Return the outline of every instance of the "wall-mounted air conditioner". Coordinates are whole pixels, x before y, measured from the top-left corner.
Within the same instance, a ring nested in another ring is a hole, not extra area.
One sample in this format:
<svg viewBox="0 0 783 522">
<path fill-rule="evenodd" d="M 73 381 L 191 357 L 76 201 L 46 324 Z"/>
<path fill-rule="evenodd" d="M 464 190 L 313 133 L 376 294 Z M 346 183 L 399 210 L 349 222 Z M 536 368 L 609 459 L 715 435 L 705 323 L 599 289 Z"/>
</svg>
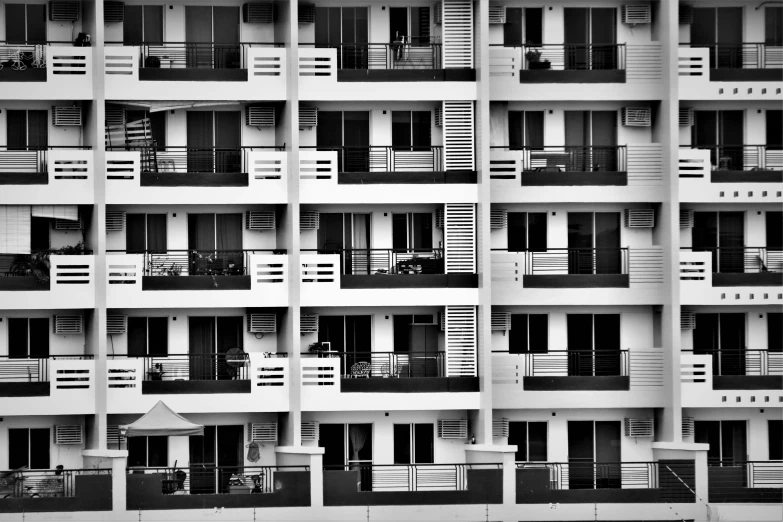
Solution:
<svg viewBox="0 0 783 522">
<path fill-rule="evenodd" d="M 692 108 L 679 108 L 679 126 L 693 126 L 695 122 L 695 110 Z"/>
<path fill-rule="evenodd" d="M 621 8 L 621 19 L 622 23 L 631 25 L 644 24 L 648 24 L 652 23 L 651 5 L 648 4 L 644 5 L 623 5 Z"/>
<path fill-rule="evenodd" d="M 124 20 L 124 14 L 125 6 L 124 2 L 114 1 L 104 1 L 104 23 L 122 23 Z"/>
<path fill-rule="evenodd" d="M 82 126 L 82 111 L 81 107 L 75 106 L 69 107 L 52 107 L 52 123 L 56 126 Z"/>
<path fill-rule="evenodd" d="M 248 441 L 253 442 L 276 442 L 278 437 L 277 430 L 277 423 L 271 422 L 266 422 L 264 423 L 248 423 Z"/>
<path fill-rule="evenodd" d="M 678 17 L 679 25 L 692 25 L 694 16 L 693 6 L 691 5 L 680 3 L 678 11 Z"/>
<path fill-rule="evenodd" d="M 466 439 L 468 436 L 468 424 L 467 419 L 447 419 L 445 420 L 441 419 L 437 421 L 437 433 L 439 438 L 446 439 Z"/>
<path fill-rule="evenodd" d="M 80 315 L 55 315 L 53 319 L 53 333 L 63 335 L 71 335 L 83 333 L 83 317 Z"/>
<path fill-rule="evenodd" d="M 506 5 L 500 4 L 494 4 L 490 3 L 489 6 L 489 11 L 488 18 L 489 24 L 506 24 Z"/>
<path fill-rule="evenodd" d="M 242 11 L 243 22 L 248 23 L 269 24 L 274 23 L 275 17 L 275 7 L 273 3 L 269 2 L 262 3 L 257 2 L 243 4 Z"/>
<path fill-rule="evenodd" d="M 507 228 L 508 224 L 508 220 L 507 209 L 492 209 L 490 212 L 490 228 L 494 230 L 499 229 Z"/>
<path fill-rule="evenodd" d="M 299 127 L 316 127 L 318 124 L 318 107 L 299 107 Z"/>
<path fill-rule="evenodd" d="M 625 127 L 651 127 L 651 122 L 652 112 L 650 108 L 643 108 L 623 107 L 621 110 L 621 124 Z"/>
<path fill-rule="evenodd" d="M 276 215 L 275 211 L 247 211 L 245 214 L 245 230 L 262 231 L 271 231 L 276 229 Z"/>
<path fill-rule="evenodd" d="M 511 331 L 511 312 L 491 312 L 491 331 Z"/>
<path fill-rule="evenodd" d="M 316 210 L 310 210 L 306 211 L 300 211 L 300 230 L 318 230 L 320 225 L 320 212 Z"/>
<path fill-rule="evenodd" d="M 442 106 L 435 108 L 435 112 L 434 125 L 437 127 L 442 127 L 443 125 L 443 113 Z"/>
<path fill-rule="evenodd" d="M 680 214 L 679 223 L 680 228 L 692 228 L 694 225 L 694 211 L 691 209 L 683 209 L 685 210 L 680 210 Z"/>
<path fill-rule="evenodd" d="M 301 441 L 315 441 L 319 440 L 319 421 L 302 421 L 301 424 Z"/>
<path fill-rule="evenodd" d="M 54 0 L 49 2 L 49 21 L 55 21 L 74 22 L 80 20 L 80 14 L 81 2 L 73 1 Z"/>
<path fill-rule="evenodd" d="M 119 334 L 123 334 L 127 332 L 127 325 L 128 319 L 127 315 L 107 315 L 106 325 L 107 333 L 108 335 Z"/>
<path fill-rule="evenodd" d="M 315 23 L 315 4 L 298 4 L 298 24 L 301 25 L 311 24 Z"/>
<path fill-rule="evenodd" d="M 655 226 L 655 211 L 652 209 L 625 209 L 623 213 L 624 219 L 624 226 L 628 228 L 651 228 Z"/>
<path fill-rule="evenodd" d="M 506 418 L 502 418 L 500 419 L 493 419 L 492 424 L 492 437 L 509 437 L 509 420 Z"/>
<path fill-rule="evenodd" d="M 441 25 L 442 23 L 442 2 L 439 2 L 433 5 L 433 23 L 436 25 Z"/>
<path fill-rule="evenodd" d="M 654 437 L 654 418 L 624 418 L 624 432 L 626 437 Z"/>
<path fill-rule="evenodd" d="M 252 333 L 272 333 L 276 332 L 277 321 L 275 314 L 270 314 L 248 313 L 247 316 L 247 332 Z"/>
<path fill-rule="evenodd" d="M 691 437 L 695 435 L 695 422 L 693 417 L 687 417 L 683 416 L 681 423 L 681 433 L 683 438 L 687 437 Z"/>
<path fill-rule="evenodd" d="M 58 445 L 81 445 L 84 441 L 84 433 L 82 425 L 54 425 L 54 443 Z"/>
<path fill-rule="evenodd" d="M 268 106 L 248 106 L 245 110 L 245 126 L 264 127 L 274 127 L 276 124 L 276 112 L 274 107 Z"/>
<path fill-rule="evenodd" d="M 691 330 L 695 329 L 695 310 L 689 309 L 681 308 L 681 330 Z"/>
<path fill-rule="evenodd" d="M 300 314 L 300 334 L 313 333 L 318 333 L 319 329 L 319 314 Z"/>
<path fill-rule="evenodd" d="M 124 231 L 126 224 L 126 211 L 106 210 L 106 232 Z"/>
<path fill-rule="evenodd" d="M 53 226 L 54 230 L 69 231 L 78 231 L 83 230 L 83 223 L 80 215 L 77 220 L 59 219 L 55 219 Z"/>
</svg>

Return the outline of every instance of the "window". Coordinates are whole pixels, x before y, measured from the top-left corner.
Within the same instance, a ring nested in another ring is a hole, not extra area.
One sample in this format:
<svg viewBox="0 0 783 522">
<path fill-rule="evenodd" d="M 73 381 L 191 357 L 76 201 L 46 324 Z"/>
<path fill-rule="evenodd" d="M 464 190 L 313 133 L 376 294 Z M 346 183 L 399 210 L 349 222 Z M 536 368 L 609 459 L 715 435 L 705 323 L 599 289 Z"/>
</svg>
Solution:
<svg viewBox="0 0 783 522">
<path fill-rule="evenodd" d="M 506 22 L 503 27 L 504 33 L 504 46 L 509 47 L 519 47 L 523 45 L 540 46 L 543 44 L 543 8 L 517 8 L 507 7 L 506 12 Z"/>
<path fill-rule="evenodd" d="M 695 318 L 695 328 L 693 332 L 693 348 L 695 354 L 713 354 L 713 375 L 744 375 L 746 370 L 746 355 L 745 351 L 746 343 L 746 318 L 744 313 L 696 313 Z"/>
<path fill-rule="evenodd" d="M 50 428 L 13 428 L 8 430 L 8 459 L 9 469 L 16 469 L 24 467 L 31 469 L 50 469 L 50 453 L 51 439 Z"/>
<path fill-rule="evenodd" d="M 783 460 L 783 420 L 768 420 L 768 427 L 769 455 L 769 460 Z"/>
<path fill-rule="evenodd" d="M 743 54 L 742 48 L 743 38 L 743 7 L 701 7 L 693 9 L 693 22 L 690 27 L 690 39 L 692 47 L 710 47 L 710 68 L 742 68 Z"/>
<path fill-rule="evenodd" d="M 49 318 L 8 318 L 8 354 L 10 358 L 45 358 L 49 356 Z"/>
<path fill-rule="evenodd" d="M 509 430 L 508 445 L 517 445 L 518 448 L 515 457 L 516 462 L 543 462 L 547 461 L 547 422 L 509 422 Z"/>
<path fill-rule="evenodd" d="M 6 4 L 5 9 L 6 26 L 5 39 L 8 44 L 42 44 L 46 43 L 46 4 Z"/>
<path fill-rule="evenodd" d="M 621 274 L 623 269 L 620 245 L 621 237 L 619 212 L 568 212 L 568 264 L 569 274 Z"/>
<path fill-rule="evenodd" d="M 708 465 L 733 465 L 737 463 L 747 462 L 747 432 L 746 421 L 734 421 L 695 421 L 695 443 L 709 443 L 708 456 Z"/>
<path fill-rule="evenodd" d="M 765 9 L 765 44 L 769 46 L 783 46 L 783 7 L 773 6 L 767 6 Z"/>
<path fill-rule="evenodd" d="M 509 133 L 509 148 L 512 150 L 520 150 L 526 147 L 539 149 L 544 147 L 544 111 L 508 111 Z"/>
<path fill-rule="evenodd" d="M 165 253 L 167 249 L 167 214 L 126 214 L 126 253 L 142 253 L 146 252 L 157 253 Z"/>
<path fill-rule="evenodd" d="M 418 151 L 425 150 L 429 150 L 431 143 L 431 111 L 392 111 L 392 145 L 395 150 L 413 150 Z"/>
<path fill-rule="evenodd" d="M 777 312 L 771 312 L 767 314 L 767 337 L 768 341 L 767 346 L 768 351 L 773 352 L 783 352 L 783 313 Z"/>
<path fill-rule="evenodd" d="M 507 250 L 510 252 L 533 251 L 544 252 L 547 248 L 547 218 L 546 213 L 509 212 L 507 217 L 508 219 L 508 245 Z"/>
<path fill-rule="evenodd" d="M 548 350 L 548 314 L 511 314 L 511 329 L 509 333 L 509 353 L 546 353 Z"/>
<path fill-rule="evenodd" d="M 238 173 L 242 171 L 241 160 L 241 111 L 186 111 L 186 131 L 188 151 L 187 158 L 187 166 L 188 172 L 217 173 Z"/>
<path fill-rule="evenodd" d="M 394 424 L 393 428 L 394 460 L 394 464 L 423 464 L 434 463 L 434 424 Z"/>
<path fill-rule="evenodd" d="M 617 68 L 618 62 L 618 55 L 616 47 L 617 35 L 616 8 L 576 8 L 566 7 L 564 11 L 564 31 L 566 66 L 566 70 L 613 70 Z"/>
<path fill-rule="evenodd" d="M 343 172 L 369 172 L 370 116 L 370 111 L 318 111 L 318 125 L 316 129 L 316 139 L 317 147 L 322 150 L 340 149 L 342 153 L 338 155 L 338 171 Z"/>
<path fill-rule="evenodd" d="M 48 111 L 44 110 L 9 110 L 6 112 L 7 124 L 7 140 L 8 150 L 36 150 L 47 147 L 48 143 Z"/>
<path fill-rule="evenodd" d="M 353 69 L 367 69 L 367 46 L 369 35 L 368 7 L 324 7 L 316 6 L 315 11 L 315 43 L 317 47 L 338 47 L 338 68 Z"/>
<path fill-rule="evenodd" d="M 123 28 L 123 43 L 126 45 L 157 44 L 163 43 L 164 39 L 163 32 L 163 6 L 157 5 L 149 5 L 145 6 L 137 5 L 129 5 L 125 4 L 125 10 Z"/>
<path fill-rule="evenodd" d="M 623 362 L 621 354 L 621 314 L 566 314 L 567 330 L 568 376 L 618 376 L 623 375 Z"/>
<path fill-rule="evenodd" d="M 415 46 L 429 44 L 430 28 L 430 6 L 424 7 L 389 7 L 389 25 L 390 29 L 389 36 L 389 42 L 404 38 L 406 42 Z"/>
<path fill-rule="evenodd" d="M 128 317 L 128 355 L 135 356 L 164 356 L 168 354 L 168 317 Z"/>
<path fill-rule="evenodd" d="M 712 252 L 713 273 L 744 273 L 745 265 L 743 253 L 745 242 L 745 217 L 744 212 L 695 212 L 692 233 L 692 245 L 693 251 L 703 251 Z"/>
<path fill-rule="evenodd" d="M 431 249 L 433 245 L 432 213 L 416 213 L 392 214 L 392 246 L 395 250 L 416 249 Z"/>
<path fill-rule="evenodd" d="M 130 437 L 127 439 L 128 459 L 128 466 L 133 467 L 164 467 L 168 465 L 168 436 L 143 436 L 141 437 Z"/>
<path fill-rule="evenodd" d="M 51 220 L 46 218 L 36 217 L 31 217 L 31 251 L 46 251 L 50 249 L 50 238 Z"/>
</svg>

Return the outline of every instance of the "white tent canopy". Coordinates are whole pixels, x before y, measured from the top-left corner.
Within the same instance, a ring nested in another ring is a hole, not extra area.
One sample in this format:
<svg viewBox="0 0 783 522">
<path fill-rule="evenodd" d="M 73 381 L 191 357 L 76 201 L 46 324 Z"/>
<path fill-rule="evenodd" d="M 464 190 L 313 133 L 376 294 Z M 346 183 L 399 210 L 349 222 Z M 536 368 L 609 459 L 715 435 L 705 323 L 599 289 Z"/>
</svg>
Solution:
<svg viewBox="0 0 783 522">
<path fill-rule="evenodd" d="M 150 411 L 133 423 L 119 426 L 120 431 L 127 437 L 152 436 L 180 436 L 203 435 L 204 431 L 204 426 L 192 423 L 173 411 L 163 402 L 159 401 Z"/>
</svg>

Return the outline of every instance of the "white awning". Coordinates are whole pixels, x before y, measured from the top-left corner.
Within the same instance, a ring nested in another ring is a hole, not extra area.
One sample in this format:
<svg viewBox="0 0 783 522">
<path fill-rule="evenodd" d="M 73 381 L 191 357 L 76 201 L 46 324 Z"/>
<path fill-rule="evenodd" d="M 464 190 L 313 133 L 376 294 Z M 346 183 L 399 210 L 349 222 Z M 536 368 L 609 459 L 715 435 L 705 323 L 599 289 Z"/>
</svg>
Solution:
<svg viewBox="0 0 783 522">
<path fill-rule="evenodd" d="M 74 221 L 78 221 L 78 206 L 74 205 L 32 205 L 31 217 L 37 217 L 59 219 Z"/>
<path fill-rule="evenodd" d="M 27 254 L 31 253 L 31 217 L 30 206 L 12 206 L 0 206 L 0 254 Z"/>
</svg>

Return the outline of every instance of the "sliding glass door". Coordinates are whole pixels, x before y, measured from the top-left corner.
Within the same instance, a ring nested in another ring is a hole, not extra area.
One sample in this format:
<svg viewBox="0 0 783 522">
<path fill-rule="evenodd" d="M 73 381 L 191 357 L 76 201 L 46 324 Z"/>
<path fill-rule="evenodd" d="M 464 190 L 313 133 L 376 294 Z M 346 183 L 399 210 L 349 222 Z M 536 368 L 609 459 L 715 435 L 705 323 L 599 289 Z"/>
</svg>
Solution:
<svg viewBox="0 0 783 522">
<path fill-rule="evenodd" d="M 569 8 L 564 8 L 565 68 L 569 70 L 612 70 L 617 69 L 618 63 L 616 42 L 616 8 Z"/>
<path fill-rule="evenodd" d="M 191 252 L 191 275 L 242 275 L 244 271 L 244 257 L 242 241 L 242 214 L 188 214 L 188 247 Z"/>
<path fill-rule="evenodd" d="M 187 111 L 187 171 L 194 173 L 241 173 L 241 111 Z"/>
<path fill-rule="evenodd" d="M 568 376 L 622 376 L 620 314 L 567 314 L 568 370 Z"/>
<path fill-rule="evenodd" d="M 711 49 L 710 56 L 710 68 L 742 68 L 743 18 L 743 7 L 707 7 L 693 9 L 693 21 L 691 25 L 691 46 L 696 47 L 707 47 Z"/>
<path fill-rule="evenodd" d="M 239 6 L 185 6 L 186 64 L 188 68 L 206 68 L 235 69 L 241 67 L 241 59 L 239 45 Z"/>
<path fill-rule="evenodd" d="M 705 251 L 712 252 L 713 273 L 744 273 L 744 248 L 745 244 L 744 227 L 744 212 L 694 212 L 694 225 L 692 233 L 692 249 L 696 252 Z"/>
<path fill-rule="evenodd" d="M 622 260 L 620 246 L 620 214 L 616 212 L 568 212 L 568 274 L 622 274 Z"/>
<path fill-rule="evenodd" d="M 227 364 L 225 354 L 232 348 L 243 349 L 243 316 L 235 317 L 189 317 L 189 380 L 226 380 L 235 379 L 240 375 L 236 368 Z"/>
</svg>

